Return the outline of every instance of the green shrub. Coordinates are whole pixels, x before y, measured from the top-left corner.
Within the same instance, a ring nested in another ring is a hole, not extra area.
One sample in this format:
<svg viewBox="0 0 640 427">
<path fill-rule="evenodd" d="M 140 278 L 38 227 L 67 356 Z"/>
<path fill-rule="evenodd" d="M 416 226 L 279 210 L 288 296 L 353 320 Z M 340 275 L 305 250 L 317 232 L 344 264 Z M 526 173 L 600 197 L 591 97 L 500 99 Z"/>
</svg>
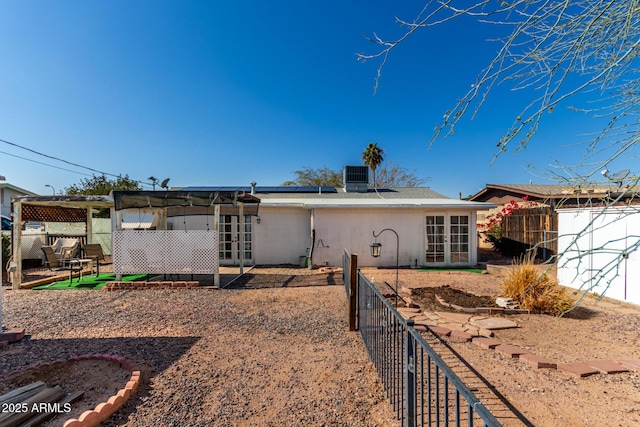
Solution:
<svg viewBox="0 0 640 427">
<path fill-rule="evenodd" d="M 11 256 L 11 238 L 9 234 L 2 232 L 2 263 L 5 265 L 0 266 L 3 270 L 4 269 Z"/>
</svg>

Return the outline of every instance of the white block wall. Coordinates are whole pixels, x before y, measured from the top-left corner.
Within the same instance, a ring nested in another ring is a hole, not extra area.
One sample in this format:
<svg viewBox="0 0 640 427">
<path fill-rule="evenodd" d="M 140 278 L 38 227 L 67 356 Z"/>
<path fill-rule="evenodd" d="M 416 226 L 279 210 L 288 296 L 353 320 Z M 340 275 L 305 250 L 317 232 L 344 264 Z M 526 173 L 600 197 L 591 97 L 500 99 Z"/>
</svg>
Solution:
<svg viewBox="0 0 640 427">
<path fill-rule="evenodd" d="M 557 276 L 560 284 L 573 288 L 640 305 L 640 286 L 638 280 L 640 273 L 640 210 L 633 208 L 610 208 L 606 210 L 600 209 L 568 209 L 559 211 L 558 263 Z"/>
</svg>

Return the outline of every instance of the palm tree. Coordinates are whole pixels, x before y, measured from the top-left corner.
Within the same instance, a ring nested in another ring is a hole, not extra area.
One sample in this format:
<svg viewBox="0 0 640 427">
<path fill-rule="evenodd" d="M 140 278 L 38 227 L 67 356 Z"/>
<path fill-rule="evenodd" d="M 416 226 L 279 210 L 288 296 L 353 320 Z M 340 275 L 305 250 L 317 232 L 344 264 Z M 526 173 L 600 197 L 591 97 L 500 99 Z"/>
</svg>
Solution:
<svg viewBox="0 0 640 427">
<path fill-rule="evenodd" d="M 373 183 L 374 189 L 376 186 L 375 171 L 377 167 L 384 159 L 383 157 L 384 153 L 383 149 L 377 146 L 377 143 L 369 143 L 366 147 L 362 154 L 362 158 L 364 165 L 370 167 L 372 171 L 373 177 Z"/>
</svg>

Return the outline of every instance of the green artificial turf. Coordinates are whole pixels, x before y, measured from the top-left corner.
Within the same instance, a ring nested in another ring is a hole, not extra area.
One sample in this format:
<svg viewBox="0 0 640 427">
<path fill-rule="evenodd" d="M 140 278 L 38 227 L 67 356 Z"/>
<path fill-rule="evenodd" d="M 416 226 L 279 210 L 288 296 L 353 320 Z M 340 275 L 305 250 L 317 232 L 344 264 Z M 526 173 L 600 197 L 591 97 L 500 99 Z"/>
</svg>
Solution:
<svg viewBox="0 0 640 427">
<path fill-rule="evenodd" d="M 107 273 L 109 274 L 100 274 L 97 278 L 94 274 L 83 275 L 81 280 L 74 278 L 71 284 L 68 279 L 61 281 L 39 286 L 32 288 L 35 290 L 55 290 L 78 289 L 95 289 L 93 290 L 101 289 L 107 282 L 116 281 L 116 277 L 115 274 Z M 146 279 L 147 275 L 145 274 L 137 274 L 135 275 L 123 275 L 121 281 L 125 282 L 132 281 L 137 281 Z"/>
<path fill-rule="evenodd" d="M 472 268 L 425 268 L 423 269 L 418 269 L 415 271 L 422 272 L 466 272 L 482 274 L 486 271 L 482 269 Z"/>
</svg>

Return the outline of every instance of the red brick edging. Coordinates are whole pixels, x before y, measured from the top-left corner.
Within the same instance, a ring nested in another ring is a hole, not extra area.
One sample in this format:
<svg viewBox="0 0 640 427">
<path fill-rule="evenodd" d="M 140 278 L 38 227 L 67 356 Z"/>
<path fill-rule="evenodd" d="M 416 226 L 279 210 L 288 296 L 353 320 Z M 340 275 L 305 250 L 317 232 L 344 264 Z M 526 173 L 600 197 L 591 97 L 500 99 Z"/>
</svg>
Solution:
<svg viewBox="0 0 640 427">
<path fill-rule="evenodd" d="M 136 364 L 121 356 L 106 354 L 85 354 L 87 355 L 73 356 L 66 360 L 61 359 L 51 362 L 40 363 L 22 370 L 12 372 L 7 376 L 18 376 L 43 367 L 64 365 L 69 362 L 94 359 L 111 361 L 117 363 L 121 368 L 131 371 L 131 377 L 124 387 L 117 392 L 117 394 L 110 397 L 107 402 L 100 403 L 92 410 L 88 410 L 82 413 L 77 419 L 73 418 L 64 422 L 63 427 L 95 427 L 107 419 L 113 414 L 135 393 L 139 386 L 141 378 L 141 374 Z"/>
<path fill-rule="evenodd" d="M 15 371 L 9 374 L 9 376 L 18 376 L 33 370 L 48 366 L 56 366 L 65 364 L 69 362 L 94 359 L 99 360 L 107 360 L 117 363 L 122 368 L 131 371 L 131 377 L 124 387 L 118 391 L 116 395 L 110 397 L 107 402 L 100 403 L 92 410 L 88 410 L 84 412 L 76 419 L 75 418 L 67 420 L 63 425 L 65 427 L 93 427 L 97 426 L 108 418 L 120 408 L 139 387 L 141 375 L 137 366 L 125 358 L 120 356 L 107 354 L 85 354 L 87 355 L 74 356 L 66 360 L 59 360 L 51 362 L 46 362 L 35 365 L 19 371 Z"/>
<path fill-rule="evenodd" d="M 109 291 L 120 290 L 137 290 L 160 289 L 174 288 L 185 289 L 194 289 L 199 287 L 199 281 L 164 281 L 148 282 L 136 281 L 134 282 L 107 282 L 103 288 L 103 290 Z"/>
<path fill-rule="evenodd" d="M 131 377 L 124 387 L 117 392 L 117 394 L 110 397 L 107 402 L 100 403 L 92 410 L 88 410 L 84 412 L 76 419 L 75 418 L 67 420 L 62 427 L 95 427 L 115 413 L 137 390 L 139 386 L 141 378 L 141 373 L 137 366 L 123 357 L 115 355 L 103 354 L 88 354 L 84 355 L 71 357 L 70 361 L 86 360 L 90 359 L 109 360 L 120 364 L 121 367 L 131 371 Z"/>
</svg>

